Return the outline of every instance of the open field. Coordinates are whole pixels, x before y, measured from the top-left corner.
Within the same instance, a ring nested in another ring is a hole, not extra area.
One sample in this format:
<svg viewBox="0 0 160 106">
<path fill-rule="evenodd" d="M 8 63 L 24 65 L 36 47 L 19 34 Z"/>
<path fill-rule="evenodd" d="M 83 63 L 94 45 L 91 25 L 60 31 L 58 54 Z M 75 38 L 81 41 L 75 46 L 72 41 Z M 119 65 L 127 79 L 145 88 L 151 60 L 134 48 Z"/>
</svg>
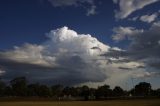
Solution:
<svg viewBox="0 0 160 106">
<path fill-rule="evenodd" d="M 56 101 L 58 102 L 54 101 L 55 102 L 47 101 L 42 102 L 38 101 L 25 101 L 27 102 L 23 101 L 18 102 L 16 101 L 4 102 L 0 102 L 0 106 L 160 106 L 160 100 L 158 99 L 154 99 L 156 100 L 112 100 L 108 101 L 110 100 L 106 101 Z"/>
</svg>

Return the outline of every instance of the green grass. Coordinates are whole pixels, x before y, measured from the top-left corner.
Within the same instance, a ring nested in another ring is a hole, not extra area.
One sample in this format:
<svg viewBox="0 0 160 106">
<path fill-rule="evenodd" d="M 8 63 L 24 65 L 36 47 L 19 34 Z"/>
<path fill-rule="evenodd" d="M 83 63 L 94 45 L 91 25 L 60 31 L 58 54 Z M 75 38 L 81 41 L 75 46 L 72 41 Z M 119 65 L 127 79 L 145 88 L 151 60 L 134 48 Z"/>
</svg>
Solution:
<svg viewBox="0 0 160 106">
<path fill-rule="evenodd" d="M 108 101 L 110 100 L 106 101 L 56 101 L 58 102 L 52 101 L 54 102 L 49 101 L 45 101 L 41 102 L 42 101 L 19 101 L 21 102 L 14 101 L 4 102 L 0 102 L 0 106 L 160 106 L 160 100 L 158 99 L 154 99 L 156 100 L 112 100 Z"/>
</svg>

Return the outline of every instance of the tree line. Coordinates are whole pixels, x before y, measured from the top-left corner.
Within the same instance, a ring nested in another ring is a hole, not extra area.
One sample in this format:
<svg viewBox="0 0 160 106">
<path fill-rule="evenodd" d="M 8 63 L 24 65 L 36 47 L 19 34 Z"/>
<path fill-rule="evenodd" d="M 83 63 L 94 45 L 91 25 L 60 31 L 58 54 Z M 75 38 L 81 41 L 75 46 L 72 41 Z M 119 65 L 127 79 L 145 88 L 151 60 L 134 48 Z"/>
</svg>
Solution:
<svg viewBox="0 0 160 106">
<path fill-rule="evenodd" d="M 57 85 L 49 86 L 37 83 L 29 84 L 28 85 L 27 81 L 25 77 L 17 77 L 10 81 L 10 82 L 8 85 L 1 80 L 0 81 L 0 97 L 40 97 L 61 99 L 68 98 L 78 98 L 82 100 L 91 100 L 104 99 L 111 98 L 130 97 L 160 97 L 160 89 L 153 90 L 150 83 L 145 82 L 141 82 L 135 86 L 135 87 L 130 90 L 127 91 L 122 89 L 120 86 L 116 86 L 115 88 L 111 89 L 109 85 L 106 85 L 100 86 L 97 88 L 89 88 L 89 87 L 85 85 L 80 87 L 66 87 L 62 85 Z"/>
</svg>

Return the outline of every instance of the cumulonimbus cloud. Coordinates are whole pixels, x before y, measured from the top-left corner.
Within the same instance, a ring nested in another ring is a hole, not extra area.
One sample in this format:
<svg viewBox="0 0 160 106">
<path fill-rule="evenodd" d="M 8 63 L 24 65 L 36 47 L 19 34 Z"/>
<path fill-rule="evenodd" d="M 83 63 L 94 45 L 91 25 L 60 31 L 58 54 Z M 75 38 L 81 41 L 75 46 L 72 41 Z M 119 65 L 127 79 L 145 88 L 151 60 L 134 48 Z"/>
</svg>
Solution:
<svg viewBox="0 0 160 106">
<path fill-rule="evenodd" d="M 36 81 L 43 82 L 50 84 L 78 85 L 85 83 L 91 83 L 97 85 L 107 83 L 113 85 L 120 84 L 119 81 L 123 82 L 123 81 L 132 76 L 138 76 L 138 74 L 146 74 L 145 69 L 137 71 L 137 67 L 143 66 L 143 63 L 134 61 L 122 62 L 114 62 L 122 60 L 122 57 L 117 57 L 111 56 L 107 58 L 107 56 L 102 56 L 103 54 L 107 54 L 111 51 L 123 52 L 125 50 L 115 47 L 111 47 L 102 43 L 95 38 L 88 34 L 79 34 L 73 30 L 69 29 L 67 27 L 63 27 L 55 30 L 52 30 L 47 34 L 48 40 L 39 45 L 35 44 L 25 44 L 19 47 L 15 46 L 13 49 L 1 52 L 0 53 L 0 65 L 6 72 L 2 74 L 4 79 L 8 80 L 18 76 L 24 76 L 28 77 L 32 82 Z M 122 70 L 121 66 L 124 68 L 133 70 Z M 112 63 L 109 61 L 115 61 Z"/>
<path fill-rule="evenodd" d="M 0 64 L 7 70 L 5 74 L 6 77 L 11 76 L 13 77 L 22 75 L 27 76 L 33 76 L 29 78 L 32 79 L 43 79 L 52 80 L 55 84 L 55 81 L 59 80 L 56 83 L 71 84 L 76 84 L 85 82 L 90 81 L 96 82 L 100 82 L 106 79 L 107 76 L 104 73 L 98 62 L 98 61 L 93 60 L 101 53 L 106 52 L 110 47 L 100 42 L 95 38 L 88 34 L 79 34 L 74 31 L 67 28 L 68 27 L 64 27 L 59 29 L 50 31 L 47 35 L 49 39 L 41 45 L 31 44 L 24 44 L 23 46 L 19 47 L 15 46 L 13 50 L 9 50 L 0 53 Z M 101 51 L 96 50 L 90 48 L 96 47 L 101 49 Z M 16 73 L 14 74 L 11 73 Z"/>
</svg>

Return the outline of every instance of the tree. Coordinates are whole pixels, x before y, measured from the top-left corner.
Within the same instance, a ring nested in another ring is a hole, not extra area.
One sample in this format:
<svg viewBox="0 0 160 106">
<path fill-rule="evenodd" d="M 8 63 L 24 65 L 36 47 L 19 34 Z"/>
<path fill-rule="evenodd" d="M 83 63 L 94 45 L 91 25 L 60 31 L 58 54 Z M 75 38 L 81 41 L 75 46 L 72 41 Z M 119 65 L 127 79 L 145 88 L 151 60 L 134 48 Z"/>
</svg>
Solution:
<svg viewBox="0 0 160 106">
<path fill-rule="evenodd" d="M 71 86 L 70 91 L 71 96 L 75 96 L 73 97 L 79 96 L 79 93 L 77 89 L 73 87 L 72 88 Z"/>
<path fill-rule="evenodd" d="M 0 79 L 0 97 L 5 95 L 4 92 L 5 92 L 6 84 L 2 81 Z"/>
<path fill-rule="evenodd" d="M 39 90 L 40 92 L 39 88 L 40 90 L 40 86 L 37 82 L 36 84 L 31 84 L 27 86 L 28 91 L 27 89 L 27 95 L 30 96 L 39 96 Z"/>
<path fill-rule="evenodd" d="M 50 97 L 51 95 L 51 91 L 48 86 L 44 85 L 40 85 L 38 91 L 38 95 L 42 97 Z"/>
<path fill-rule="evenodd" d="M 9 86 L 6 87 L 4 92 L 5 96 L 14 96 L 14 94 L 12 88 Z"/>
<path fill-rule="evenodd" d="M 63 90 L 63 95 L 69 96 L 70 94 L 71 96 L 71 88 L 69 87 L 65 87 Z"/>
<path fill-rule="evenodd" d="M 27 94 L 27 82 L 25 77 L 18 77 L 10 81 L 13 92 L 14 95 L 17 96 L 26 96 Z"/>
<path fill-rule="evenodd" d="M 112 90 L 111 90 L 109 85 L 106 85 L 98 87 L 98 89 L 96 91 L 96 97 L 97 99 L 101 98 L 105 98 L 111 96 L 112 96 Z"/>
<path fill-rule="evenodd" d="M 77 94 L 76 88 L 72 87 L 65 87 L 63 90 L 63 95 L 70 96 L 77 96 L 78 92 Z"/>
<path fill-rule="evenodd" d="M 27 92 L 28 96 L 33 96 L 46 97 L 50 97 L 51 95 L 51 91 L 49 87 L 45 85 L 41 85 L 37 83 L 36 84 L 32 84 L 28 85 L 28 87 L 26 88 L 28 88 Z"/>
<path fill-rule="evenodd" d="M 89 95 L 91 96 L 95 96 L 96 92 L 96 89 L 94 88 L 90 88 L 89 91 Z"/>
<path fill-rule="evenodd" d="M 82 86 L 81 89 L 81 96 L 83 96 L 86 101 L 89 99 L 89 87 L 87 86 Z"/>
<path fill-rule="evenodd" d="M 149 96 L 151 92 L 151 84 L 146 82 L 140 82 L 139 84 L 135 86 L 134 93 L 134 95 L 139 96 Z"/>
<path fill-rule="evenodd" d="M 96 93 L 96 89 L 94 88 L 90 88 L 89 91 L 89 96 L 91 100 L 94 100 L 95 98 Z"/>
<path fill-rule="evenodd" d="M 156 94 L 158 94 L 156 96 L 160 97 L 160 88 L 156 90 Z"/>
<path fill-rule="evenodd" d="M 64 89 L 62 85 L 55 85 L 51 87 L 52 96 L 56 97 L 60 97 L 63 96 L 63 89 Z"/>
<path fill-rule="evenodd" d="M 152 90 L 151 92 L 152 96 L 160 97 L 160 88 L 159 88 L 155 90 Z"/>
<path fill-rule="evenodd" d="M 124 96 L 124 91 L 121 87 L 117 86 L 113 89 L 113 95 L 117 97 Z"/>
</svg>

